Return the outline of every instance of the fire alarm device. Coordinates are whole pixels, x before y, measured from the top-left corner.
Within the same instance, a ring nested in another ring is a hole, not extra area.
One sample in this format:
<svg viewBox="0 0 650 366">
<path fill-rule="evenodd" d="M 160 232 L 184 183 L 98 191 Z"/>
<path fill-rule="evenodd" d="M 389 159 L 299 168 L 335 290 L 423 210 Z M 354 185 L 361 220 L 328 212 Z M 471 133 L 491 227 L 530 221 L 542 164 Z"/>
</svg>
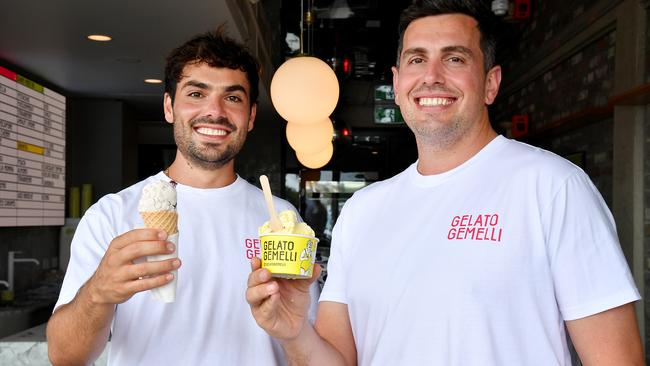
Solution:
<svg viewBox="0 0 650 366">
<path fill-rule="evenodd" d="M 511 132 L 513 138 L 525 137 L 528 133 L 529 120 L 528 115 L 514 115 L 512 119 L 512 123 Z"/>
<path fill-rule="evenodd" d="M 531 10 L 530 8 L 531 4 L 530 0 L 515 0 L 514 4 L 513 15 L 513 19 L 522 20 L 529 19 L 530 17 Z"/>
</svg>

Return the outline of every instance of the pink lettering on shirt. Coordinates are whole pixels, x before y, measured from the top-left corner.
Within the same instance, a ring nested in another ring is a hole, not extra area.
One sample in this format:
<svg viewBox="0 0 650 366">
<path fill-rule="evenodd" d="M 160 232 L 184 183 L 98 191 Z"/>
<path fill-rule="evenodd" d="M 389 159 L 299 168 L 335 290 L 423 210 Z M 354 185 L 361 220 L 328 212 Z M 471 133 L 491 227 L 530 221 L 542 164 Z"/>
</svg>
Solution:
<svg viewBox="0 0 650 366">
<path fill-rule="evenodd" d="M 501 217 L 495 213 L 493 214 L 463 214 L 453 216 L 450 223 L 450 228 L 447 235 L 447 240 L 461 240 L 482 241 L 501 242 L 503 229 L 500 224 Z"/>
<path fill-rule="evenodd" d="M 259 238 L 247 238 L 244 243 L 246 256 L 247 259 L 251 259 L 255 257 L 260 257 L 261 253 L 260 244 L 260 242 Z"/>
</svg>

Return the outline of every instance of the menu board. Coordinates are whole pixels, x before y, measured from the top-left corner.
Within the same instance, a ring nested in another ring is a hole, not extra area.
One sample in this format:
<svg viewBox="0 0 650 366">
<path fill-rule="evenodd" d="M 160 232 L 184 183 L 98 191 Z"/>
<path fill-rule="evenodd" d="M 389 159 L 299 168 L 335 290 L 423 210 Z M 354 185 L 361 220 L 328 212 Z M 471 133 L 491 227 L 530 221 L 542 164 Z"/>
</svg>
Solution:
<svg viewBox="0 0 650 366">
<path fill-rule="evenodd" d="M 65 97 L 5 68 L 0 67 L 0 226 L 36 226 L 63 225 L 65 212 L 65 118 L 66 102 Z"/>
</svg>

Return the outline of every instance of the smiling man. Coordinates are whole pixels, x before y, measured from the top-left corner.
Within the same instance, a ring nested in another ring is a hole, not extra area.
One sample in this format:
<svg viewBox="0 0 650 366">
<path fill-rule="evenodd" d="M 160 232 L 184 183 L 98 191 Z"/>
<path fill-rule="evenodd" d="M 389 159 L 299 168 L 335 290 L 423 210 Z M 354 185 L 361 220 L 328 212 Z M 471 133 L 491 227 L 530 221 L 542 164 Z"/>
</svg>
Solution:
<svg viewBox="0 0 650 366">
<path fill-rule="evenodd" d="M 246 303 L 244 284 L 250 271 L 249 260 L 259 249 L 257 227 L 269 218 L 262 192 L 239 177 L 234 170 L 234 161 L 254 123 L 258 93 L 258 63 L 241 45 L 225 36 L 221 27 L 217 32 L 200 35 L 174 50 L 166 60 L 164 110 L 166 121 L 172 123 L 177 149 L 176 158 L 169 168 L 118 193 L 105 196 L 87 211 L 77 229 L 71 246 L 71 258 L 58 302 L 47 328 L 49 355 L 53 365 L 73 365 L 90 364 L 102 352 L 111 334 L 109 365 L 284 365 L 281 347 L 257 326 Z M 142 257 L 173 252 L 174 244 L 166 241 L 166 232 L 153 229 L 141 229 L 144 225 L 138 213 L 138 203 L 143 187 L 155 180 L 176 181 L 178 224 L 178 259 L 143 263 Z M 170 304 L 155 300 L 149 291 L 170 282 L 176 269 L 178 274 L 176 300 Z M 295 209 L 287 202 L 278 199 L 275 203 L 280 210 Z"/>
<path fill-rule="evenodd" d="M 242 148 L 248 132 L 252 129 L 256 111 L 256 105 L 250 102 L 249 89 L 249 82 L 244 72 L 227 68 L 216 68 L 204 62 L 194 63 L 184 66 L 180 82 L 173 93 L 170 87 L 164 98 L 165 117 L 167 121 L 174 124 L 174 137 L 180 153 L 177 157 L 178 161 L 171 165 L 173 169 L 182 162 L 210 171 L 227 167 L 230 177 L 234 176 L 233 159 Z"/>
<path fill-rule="evenodd" d="M 643 365 L 642 350 L 633 304 L 640 297 L 619 244 L 612 216 L 587 175 L 571 163 L 547 151 L 498 136 L 489 122 L 488 107 L 495 100 L 501 80 L 501 68 L 495 64 L 495 20 L 483 0 L 416 0 L 402 13 L 397 67 L 392 69 L 398 107 L 416 138 L 419 159 L 399 175 L 356 192 L 345 205 L 333 231 L 327 278 L 314 327 L 306 319 L 309 280 L 291 282 L 275 279 L 254 260 L 247 297 L 258 324 L 282 342 L 289 359 L 296 365 L 365 365 L 516 366 L 529 365 L 562 366 L 572 365 L 567 338 L 571 338 L 584 365 Z"/>
</svg>

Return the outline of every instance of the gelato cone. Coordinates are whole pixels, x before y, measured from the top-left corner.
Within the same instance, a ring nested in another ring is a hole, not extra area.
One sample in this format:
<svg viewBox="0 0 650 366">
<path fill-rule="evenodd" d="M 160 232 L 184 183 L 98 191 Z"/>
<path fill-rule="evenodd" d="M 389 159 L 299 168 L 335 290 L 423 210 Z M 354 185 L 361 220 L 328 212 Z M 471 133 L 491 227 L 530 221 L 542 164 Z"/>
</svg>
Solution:
<svg viewBox="0 0 650 366">
<path fill-rule="evenodd" d="M 272 276 L 276 277 L 296 279 L 305 278 L 311 278 L 313 271 L 313 266 L 315 262 L 318 239 L 315 236 L 313 229 L 303 222 L 297 222 L 297 216 L 295 212 L 290 210 L 281 211 L 278 217 L 282 225 L 281 229 L 277 231 L 272 230 L 268 221 L 263 224 L 258 230 L 262 246 L 261 257 L 262 266 L 271 272 Z"/>
<path fill-rule="evenodd" d="M 177 225 L 178 217 L 176 211 L 156 211 L 152 212 L 146 211 L 140 211 L 140 215 L 144 221 L 147 228 L 156 228 L 165 230 L 169 235 L 173 234 L 178 232 Z"/>
<path fill-rule="evenodd" d="M 139 202 L 138 209 L 141 216 L 147 228 L 164 229 L 168 235 L 167 241 L 173 242 L 176 248 L 174 252 L 170 254 L 148 256 L 147 261 L 160 261 L 178 257 L 178 225 L 177 227 L 178 216 L 176 210 L 176 191 L 172 183 L 160 180 L 150 183 L 143 188 L 142 195 Z M 160 287 L 151 290 L 154 298 L 167 303 L 175 301 L 177 282 L 177 270 L 172 271 L 174 277 L 172 281 Z"/>
</svg>

